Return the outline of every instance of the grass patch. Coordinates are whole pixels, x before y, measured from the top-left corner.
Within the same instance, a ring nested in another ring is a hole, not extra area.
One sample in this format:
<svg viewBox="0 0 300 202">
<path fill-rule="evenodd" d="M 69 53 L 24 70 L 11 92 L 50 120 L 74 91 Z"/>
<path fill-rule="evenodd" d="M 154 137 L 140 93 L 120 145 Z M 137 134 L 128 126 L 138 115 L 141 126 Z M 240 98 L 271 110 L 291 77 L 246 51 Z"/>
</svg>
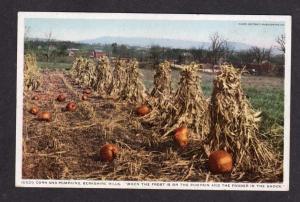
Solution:
<svg viewBox="0 0 300 202">
<path fill-rule="evenodd" d="M 210 97 L 212 93 L 213 88 L 212 83 L 203 83 L 202 81 L 201 86 L 202 90 L 204 94 L 206 97 Z"/>
<path fill-rule="evenodd" d="M 274 88 L 264 88 L 260 89 L 256 88 L 249 88 L 245 90 L 248 96 L 251 103 L 255 109 L 262 111 L 262 120 L 260 126 L 260 131 L 271 144 L 274 148 L 276 150 L 283 156 L 283 138 L 284 132 L 283 128 L 284 124 L 284 92 L 282 89 Z"/>
<path fill-rule="evenodd" d="M 255 109 L 262 111 L 262 123 L 261 127 L 265 130 L 270 128 L 275 124 L 277 124 L 283 126 L 284 122 L 284 94 L 283 90 L 278 89 L 274 88 L 259 89 L 255 88 L 247 88 L 246 91 L 247 96 L 248 96 L 251 103 Z"/>
<path fill-rule="evenodd" d="M 246 95 L 248 98 L 253 107 L 257 110 L 262 111 L 262 122 L 261 127 L 263 131 L 267 131 L 266 130 L 271 128 L 274 124 L 277 124 L 283 126 L 284 122 L 284 92 L 282 89 L 269 87 L 271 88 L 257 88 L 252 87 L 248 88 L 244 88 Z M 207 97 L 211 96 L 212 92 L 212 84 L 208 83 L 202 83 L 201 86 L 204 93 L 206 97 Z"/>
<path fill-rule="evenodd" d="M 42 69 L 65 69 L 67 70 L 71 68 L 72 66 L 72 64 L 70 63 L 63 63 L 47 62 L 36 62 L 38 63 L 38 67 Z"/>
</svg>

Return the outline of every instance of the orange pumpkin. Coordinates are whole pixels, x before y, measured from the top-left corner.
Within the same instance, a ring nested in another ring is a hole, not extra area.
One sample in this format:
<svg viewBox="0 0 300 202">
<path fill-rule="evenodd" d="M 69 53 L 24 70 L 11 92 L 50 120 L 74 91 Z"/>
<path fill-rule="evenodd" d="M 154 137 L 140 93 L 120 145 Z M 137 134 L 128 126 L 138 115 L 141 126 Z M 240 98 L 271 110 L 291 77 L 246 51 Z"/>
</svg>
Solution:
<svg viewBox="0 0 300 202">
<path fill-rule="evenodd" d="M 107 144 L 102 147 L 101 146 L 100 153 L 100 157 L 102 161 L 111 162 L 115 159 L 119 149 L 118 148 L 118 147 L 112 144 Z"/>
<path fill-rule="evenodd" d="M 233 162 L 232 155 L 227 152 L 222 150 L 218 150 L 211 153 L 209 157 L 208 164 L 209 168 L 212 173 L 218 174 L 231 172 L 231 171 L 233 167 Z"/>
<path fill-rule="evenodd" d="M 43 121 L 51 121 L 51 113 L 46 111 L 44 112 L 42 112 L 38 114 L 38 120 Z"/>
<path fill-rule="evenodd" d="M 185 148 L 187 146 L 188 142 L 188 128 L 184 126 L 183 126 L 181 127 L 180 127 L 175 130 L 174 139 L 175 141 L 181 148 Z"/>
<path fill-rule="evenodd" d="M 57 101 L 61 102 L 65 101 L 66 97 L 64 94 L 60 94 L 59 96 L 58 94 Z"/>
<path fill-rule="evenodd" d="M 136 111 L 139 116 L 144 116 L 149 113 L 150 113 L 150 109 L 147 105 L 143 104 L 145 105 L 142 105 L 136 109 Z"/>
<path fill-rule="evenodd" d="M 32 114 L 35 115 L 39 112 L 39 108 L 35 106 L 34 106 L 28 111 Z"/>
<path fill-rule="evenodd" d="M 77 107 L 76 103 L 74 102 L 69 102 L 66 106 L 66 110 L 69 111 L 75 111 Z"/>
</svg>

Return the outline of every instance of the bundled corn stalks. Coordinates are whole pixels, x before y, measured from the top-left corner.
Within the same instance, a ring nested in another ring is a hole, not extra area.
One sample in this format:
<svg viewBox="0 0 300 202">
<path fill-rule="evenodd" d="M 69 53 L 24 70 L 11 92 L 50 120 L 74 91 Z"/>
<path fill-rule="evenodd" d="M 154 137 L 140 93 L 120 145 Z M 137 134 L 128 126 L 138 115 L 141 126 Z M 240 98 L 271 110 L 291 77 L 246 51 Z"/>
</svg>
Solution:
<svg viewBox="0 0 300 202">
<path fill-rule="evenodd" d="M 73 63 L 71 70 L 71 76 L 76 79 L 76 82 L 79 83 L 79 78 L 84 68 L 86 61 L 87 60 L 82 57 L 78 57 L 80 58 L 76 58 Z"/>
<path fill-rule="evenodd" d="M 94 69 L 95 71 L 93 74 L 93 78 L 92 87 L 102 96 L 106 96 L 108 93 L 112 79 L 112 76 L 111 69 L 108 57 L 107 58 L 106 56 L 96 60 L 96 65 Z"/>
<path fill-rule="evenodd" d="M 73 61 L 73 63 L 70 73 L 73 78 L 75 78 L 79 76 L 80 68 L 81 70 L 81 65 L 83 62 L 83 58 L 81 57 L 77 58 Z"/>
<path fill-rule="evenodd" d="M 179 87 L 176 92 L 174 99 L 173 107 L 168 109 L 164 114 L 167 116 L 163 119 L 167 122 L 163 123 L 165 129 L 169 128 L 169 130 L 165 133 L 168 134 L 176 128 L 180 126 L 185 125 L 194 132 L 192 138 L 197 139 L 203 140 L 209 132 L 209 127 L 210 119 L 208 111 L 209 106 L 204 96 L 202 91 L 199 87 L 199 76 L 197 72 L 198 65 L 192 63 L 189 65 L 185 66 L 184 70 L 181 73 L 181 79 L 179 83 Z"/>
<path fill-rule="evenodd" d="M 150 113 L 146 116 L 142 117 L 143 121 L 150 123 L 152 125 L 159 124 L 161 116 L 160 115 L 161 113 L 172 105 L 171 98 L 172 91 L 171 84 L 171 70 L 170 63 L 167 61 L 163 61 L 165 62 L 160 63 L 157 68 L 154 77 L 154 86 L 150 94 L 151 96 L 148 101 L 148 103 L 152 109 Z"/>
<path fill-rule="evenodd" d="M 126 71 L 126 62 L 123 60 L 118 60 L 114 68 L 112 76 L 112 81 L 110 86 L 109 91 L 110 96 L 112 96 L 118 99 L 119 99 L 127 84 L 126 83 L 127 78 Z"/>
<path fill-rule="evenodd" d="M 231 65 L 224 65 L 221 69 L 221 74 L 217 76 L 214 82 L 214 87 L 211 102 L 211 134 L 209 138 L 209 146 L 211 151 L 222 149 L 228 151 L 233 154 L 236 169 L 246 171 L 255 171 L 259 170 L 261 173 L 263 168 L 274 168 L 276 158 L 266 143 L 260 139 L 258 130 L 260 119 L 260 113 L 252 109 L 251 105 L 245 96 L 241 87 L 241 73 Z"/>
<path fill-rule="evenodd" d="M 138 67 L 138 61 L 135 59 L 129 61 L 127 66 L 126 73 L 126 84 L 124 90 L 123 92 L 122 90 L 121 98 L 128 101 L 132 103 L 140 103 L 138 104 L 144 103 L 146 96 L 146 89 L 142 80 L 141 79 L 142 76 L 140 72 L 139 74 Z"/>
<path fill-rule="evenodd" d="M 171 83 L 171 72 L 170 63 L 167 61 L 162 62 L 164 63 L 160 63 L 158 67 L 154 76 L 154 88 L 153 88 L 151 93 L 151 97 L 155 99 L 153 104 L 156 106 L 160 107 L 161 104 L 167 102 L 170 98 L 172 92 Z"/>
<path fill-rule="evenodd" d="M 132 103 L 143 103 L 145 99 L 146 95 L 145 91 L 145 87 L 142 81 L 141 80 L 141 75 L 138 71 L 138 63 L 136 59 L 132 60 L 131 59 L 128 63 L 124 60 L 119 60 L 116 64 L 113 73 L 113 77 L 110 89 L 109 91 L 111 96 L 112 96 L 118 99 L 126 100 Z"/>
<path fill-rule="evenodd" d="M 90 60 L 89 59 L 80 57 L 81 58 L 76 58 L 73 64 L 71 74 L 75 80 L 76 83 L 81 85 L 84 86 L 92 87 L 95 82 L 95 67 L 94 63 Z"/>
<path fill-rule="evenodd" d="M 40 76 L 38 70 L 36 59 L 36 57 L 32 55 L 28 54 L 26 54 L 24 60 L 24 88 L 27 90 L 33 90 L 37 89 L 40 85 Z"/>
<path fill-rule="evenodd" d="M 86 59 L 82 71 L 80 75 L 80 84 L 82 84 L 82 86 L 92 87 L 94 81 L 93 79 L 95 75 L 95 65 L 92 60 Z"/>
</svg>

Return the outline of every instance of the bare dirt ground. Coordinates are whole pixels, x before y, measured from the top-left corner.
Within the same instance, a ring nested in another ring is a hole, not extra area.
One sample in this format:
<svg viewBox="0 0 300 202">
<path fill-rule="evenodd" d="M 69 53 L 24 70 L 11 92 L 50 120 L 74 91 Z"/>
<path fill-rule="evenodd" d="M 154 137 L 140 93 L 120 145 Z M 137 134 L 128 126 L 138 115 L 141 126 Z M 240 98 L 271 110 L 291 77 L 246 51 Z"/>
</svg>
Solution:
<svg viewBox="0 0 300 202">
<path fill-rule="evenodd" d="M 251 173 L 235 173 L 220 175 L 212 175 L 207 168 L 207 156 L 203 153 L 200 142 L 192 140 L 186 149 L 181 150 L 170 140 L 162 144 L 152 143 L 153 131 L 141 123 L 135 113 L 135 107 L 124 102 L 100 98 L 96 93 L 92 93 L 86 101 L 95 113 L 94 117 L 88 118 L 83 115 L 79 109 L 74 112 L 67 112 L 63 110 L 69 101 L 74 101 L 78 104 L 83 103 L 80 99 L 83 91 L 68 75 L 61 71 L 44 70 L 42 74 L 42 85 L 40 90 L 24 93 L 24 114 L 23 137 L 23 166 L 22 175 L 23 179 L 63 179 L 116 180 L 151 180 L 174 181 L 238 181 L 242 182 L 249 181 L 253 182 L 260 181 L 278 181 L 282 180 L 280 175 L 271 179 Z M 118 156 L 112 163 L 101 162 L 99 158 L 99 149 L 106 143 L 112 143 L 117 145 L 120 149 Z M 31 106 L 38 106 L 41 110 L 51 112 L 53 116 L 51 122 L 42 122 L 37 120 L 35 116 L 27 112 Z M 61 92 L 68 96 L 65 102 L 57 102 L 56 98 Z M 30 100 L 35 95 L 39 96 L 40 100 Z"/>
</svg>

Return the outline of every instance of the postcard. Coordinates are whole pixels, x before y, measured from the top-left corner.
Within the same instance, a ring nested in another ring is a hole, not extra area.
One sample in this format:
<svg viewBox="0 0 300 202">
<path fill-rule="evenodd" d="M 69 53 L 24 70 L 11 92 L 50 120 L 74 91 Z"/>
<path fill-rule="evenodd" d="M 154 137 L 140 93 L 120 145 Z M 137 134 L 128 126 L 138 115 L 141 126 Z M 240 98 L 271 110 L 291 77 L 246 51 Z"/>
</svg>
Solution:
<svg viewBox="0 0 300 202">
<path fill-rule="evenodd" d="M 290 102 L 291 60 L 291 16 L 250 15 L 154 14 L 38 12 L 18 12 L 17 83 L 16 164 L 16 187 L 146 189 L 282 191 L 289 191 Z"/>
</svg>

